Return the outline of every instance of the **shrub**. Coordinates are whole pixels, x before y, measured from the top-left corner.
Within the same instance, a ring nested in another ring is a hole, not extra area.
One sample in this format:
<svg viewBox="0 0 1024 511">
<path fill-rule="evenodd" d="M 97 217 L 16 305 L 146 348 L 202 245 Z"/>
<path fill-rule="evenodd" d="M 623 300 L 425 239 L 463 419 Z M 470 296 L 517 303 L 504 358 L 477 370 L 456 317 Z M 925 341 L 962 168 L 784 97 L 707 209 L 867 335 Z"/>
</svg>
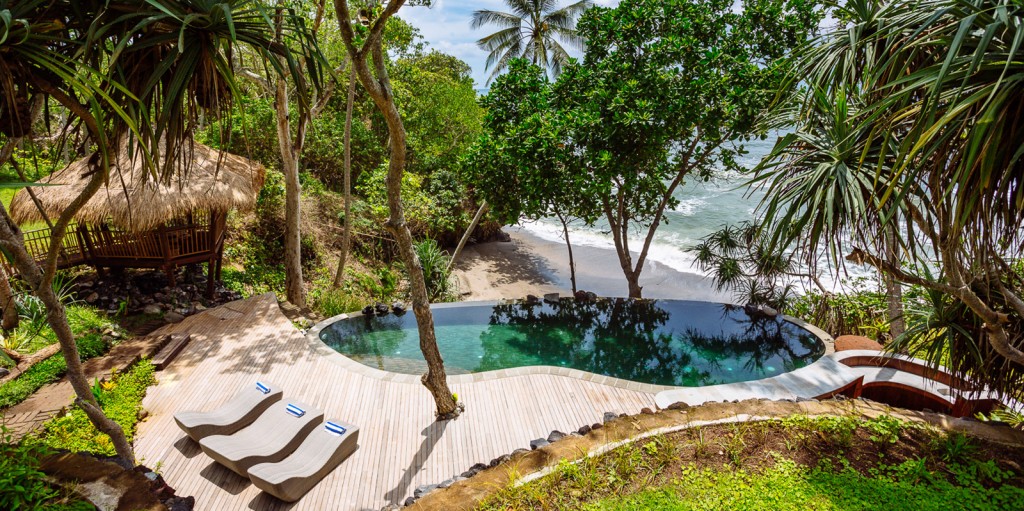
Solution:
<svg viewBox="0 0 1024 511">
<path fill-rule="evenodd" d="M 44 473 L 39 470 L 40 460 L 52 452 L 45 446 L 28 443 L 14 443 L 6 428 L 0 425 L 0 509 L 29 509 L 41 511 L 54 511 L 91 510 L 96 508 L 92 505 L 75 497 L 65 496 L 63 492 L 51 487 L 47 481 Z"/>
<path fill-rule="evenodd" d="M 0 387 L 0 408 L 5 408 L 21 402 L 42 386 L 55 381 L 62 377 L 66 371 L 67 366 L 62 353 L 58 353 L 33 366 L 17 377 Z M 78 339 L 79 356 L 83 361 L 104 353 L 108 347 L 100 333 L 94 332 L 83 336 Z"/>
<path fill-rule="evenodd" d="M 436 241 L 428 239 L 416 244 L 415 248 L 423 269 L 429 300 L 433 302 L 455 301 L 458 297 L 457 288 L 452 278 L 448 265 L 451 258 L 441 250 Z"/>
<path fill-rule="evenodd" d="M 97 397 L 105 414 L 122 427 L 129 442 L 133 440 L 143 399 L 149 386 L 155 383 L 154 366 L 149 360 L 143 360 L 128 370 L 113 377 L 110 381 L 99 384 L 96 389 Z M 74 407 L 66 414 L 53 419 L 45 424 L 42 432 L 36 440 L 49 447 L 74 451 L 86 451 L 103 455 L 115 455 L 115 450 L 108 436 L 98 431 L 81 409 Z"/>
</svg>

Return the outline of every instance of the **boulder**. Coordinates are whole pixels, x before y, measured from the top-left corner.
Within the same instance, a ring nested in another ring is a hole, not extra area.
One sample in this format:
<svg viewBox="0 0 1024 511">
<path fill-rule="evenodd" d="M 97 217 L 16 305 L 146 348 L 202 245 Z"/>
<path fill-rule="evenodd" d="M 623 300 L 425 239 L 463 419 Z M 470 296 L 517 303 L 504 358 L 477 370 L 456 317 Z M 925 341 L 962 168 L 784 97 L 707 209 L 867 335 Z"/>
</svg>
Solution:
<svg viewBox="0 0 1024 511">
<path fill-rule="evenodd" d="M 437 484 L 432 484 L 428 485 L 422 485 L 418 487 L 414 491 L 414 498 L 418 499 L 437 488 Z"/>
<path fill-rule="evenodd" d="M 560 440 L 566 436 L 565 434 L 557 430 L 553 430 L 547 438 L 547 441 L 552 443 L 556 442 Z"/>
<path fill-rule="evenodd" d="M 581 427 L 576 431 L 581 435 L 585 435 L 590 432 L 592 428 L 588 425 L 585 425 Z"/>
<path fill-rule="evenodd" d="M 184 315 L 174 311 L 168 311 L 164 316 L 164 320 L 169 323 L 179 323 L 184 320 Z"/>
<path fill-rule="evenodd" d="M 530 443 L 531 450 L 535 450 L 543 447 L 550 444 L 546 439 L 542 438 L 537 438 L 539 439 L 532 440 Z"/>
<path fill-rule="evenodd" d="M 144 307 L 142 313 L 149 315 L 157 315 L 161 313 L 162 309 L 157 305 L 153 304 L 149 304 Z"/>
<path fill-rule="evenodd" d="M 546 293 L 543 298 L 544 302 L 552 304 L 557 304 L 559 301 L 559 293 Z"/>
<path fill-rule="evenodd" d="M 603 422 L 605 422 L 606 423 L 619 417 L 619 415 L 612 412 L 605 412 L 603 416 Z"/>
</svg>

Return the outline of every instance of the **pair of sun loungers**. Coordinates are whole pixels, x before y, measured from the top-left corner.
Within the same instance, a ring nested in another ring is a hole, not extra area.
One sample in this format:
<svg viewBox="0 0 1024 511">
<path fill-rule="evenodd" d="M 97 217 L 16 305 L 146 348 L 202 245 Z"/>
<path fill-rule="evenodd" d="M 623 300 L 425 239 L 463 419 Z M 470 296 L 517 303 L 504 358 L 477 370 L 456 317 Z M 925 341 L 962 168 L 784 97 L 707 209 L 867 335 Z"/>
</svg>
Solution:
<svg viewBox="0 0 1024 511">
<path fill-rule="evenodd" d="M 347 423 L 334 420 L 323 423 L 324 412 L 300 402 L 282 400 L 283 393 L 280 388 L 268 383 L 257 382 L 253 387 L 244 389 L 222 407 L 208 412 L 182 412 L 175 415 L 175 421 L 188 436 L 199 443 L 203 451 L 214 460 L 242 476 L 250 479 L 256 487 L 284 501 L 293 502 L 300 498 L 357 449 L 359 428 Z"/>
</svg>

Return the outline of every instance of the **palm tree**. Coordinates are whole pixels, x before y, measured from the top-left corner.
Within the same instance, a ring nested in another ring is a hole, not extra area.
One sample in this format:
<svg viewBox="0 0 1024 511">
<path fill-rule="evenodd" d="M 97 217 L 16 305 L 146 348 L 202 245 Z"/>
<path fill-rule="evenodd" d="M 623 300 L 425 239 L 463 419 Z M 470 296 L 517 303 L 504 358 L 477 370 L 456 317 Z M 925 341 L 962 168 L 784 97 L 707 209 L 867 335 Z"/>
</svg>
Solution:
<svg viewBox="0 0 1024 511">
<path fill-rule="evenodd" d="M 153 179 L 168 181 L 188 171 L 190 136 L 201 116 L 216 118 L 229 110 L 235 85 L 231 57 L 240 47 L 248 47 L 281 73 L 287 67 L 292 76 L 300 75 L 288 44 L 276 43 L 272 15 L 257 0 L 152 0 L 145 2 L 129 0 L 0 0 L 0 140 L 6 147 L 33 133 L 32 103 L 48 97 L 67 110 L 76 122 L 63 123 L 62 137 L 71 136 L 80 123 L 90 144 L 95 146 L 90 183 L 80 196 L 74 199 L 52 225 L 49 252 L 41 265 L 26 252 L 22 234 L 4 207 L 0 207 L 0 248 L 32 291 L 46 306 L 48 323 L 54 331 L 67 364 L 67 375 L 77 397 L 76 402 L 100 431 L 109 435 L 122 465 L 134 466 L 134 454 L 120 426 L 103 414 L 84 375 L 75 340 L 62 305 L 52 288 L 59 249 L 68 226 L 77 211 L 98 191 L 109 175 L 110 154 L 128 147 L 141 158 Z M 308 55 L 318 54 L 298 16 L 283 10 L 276 17 L 286 20 L 283 32 L 288 41 Z M 276 56 L 284 57 L 286 66 L 282 66 Z"/>
<path fill-rule="evenodd" d="M 489 52 L 486 68 L 494 67 L 487 83 L 506 68 L 511 59 L 519 57 L 526 58 L 534 64 L 551 71 L 556 77 L 570 57 L 563 43 L 573 49 L 583 50 L 584 42 L 575 29 L 576 21 L 580 15 L 592 5 L 591 0 L 581 0 L 556 10 L 557 5 L 554 0 L 506 0 L 507 5 L 512 9 L 512 13 L 487 10 L 474 11 L 471 28 L 476 29 L 492 23 L 502 29 L 477 41 L 479 47 Z"/>
</svg>

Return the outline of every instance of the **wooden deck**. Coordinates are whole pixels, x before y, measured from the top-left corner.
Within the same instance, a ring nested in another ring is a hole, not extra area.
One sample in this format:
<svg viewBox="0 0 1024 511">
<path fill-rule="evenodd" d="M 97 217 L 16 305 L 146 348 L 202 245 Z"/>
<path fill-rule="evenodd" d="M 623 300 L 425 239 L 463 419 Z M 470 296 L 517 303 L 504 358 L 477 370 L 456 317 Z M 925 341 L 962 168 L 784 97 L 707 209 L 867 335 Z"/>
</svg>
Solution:
<svg viewBox="0 0 1024 511">
<path fill-rule="evenodd" d="M 653 394 L 612 387 L 565 376 L 533 374 L 451 385 L 469 410 L 456 421 L 434 422 L 432 398 L 422 385 L 394 382 L 354 372 L 316 353 L 281 312 L 273 295 L 264 295 L 212 309 L 155 333 L 191 333 L 192 341 L 166 370 L 158 374 L 159 384 L 151 388 L 143 404 L 151 415 L 140 425 L 135 454 L 148 466 L 157 467 L 179 495 L 195 495 L 198 509 L 287 509 L 378 510 L 389 504 L 400 505 L 420 485 L 437 483 L 460 474 L 476 462 L 484 462 L 524 446 L 556 429 L 565 432 L 602 420 L 604 412 L 637 413 L 644 407 L 655 407 Z M 325 410 L 327 419 L 338 418 L 362 427 L 358 451 L 296 504 L 286 504 L 258 491 L 251 483 L 212 461 L 173 423 L 173 412 L 190 409 L 207 409 L 222 403 L 244 385 L 251 385 L 258 377 L 283 386 L 286 398 L 298 399 Z"/>
</svg>

